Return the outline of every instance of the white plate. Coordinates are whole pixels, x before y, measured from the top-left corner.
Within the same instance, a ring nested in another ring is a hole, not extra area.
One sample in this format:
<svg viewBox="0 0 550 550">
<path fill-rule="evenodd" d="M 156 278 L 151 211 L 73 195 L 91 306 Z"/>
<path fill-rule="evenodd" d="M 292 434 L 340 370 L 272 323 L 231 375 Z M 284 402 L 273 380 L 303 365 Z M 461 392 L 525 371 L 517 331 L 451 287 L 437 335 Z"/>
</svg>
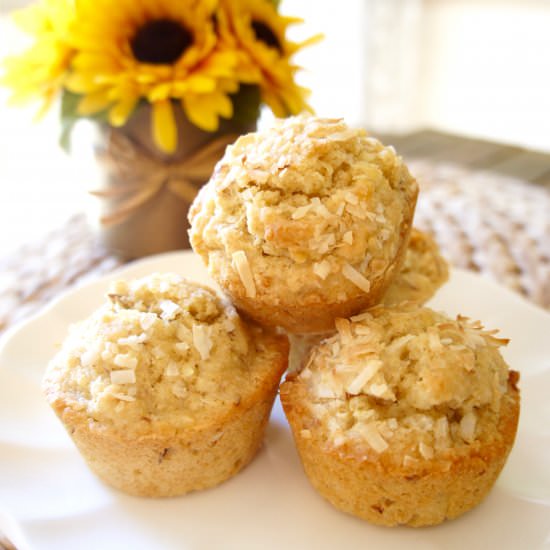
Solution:
<svg viewBox="0 0 550 550">
<path fill-rule="evenodd" d="M 495 488 L 483 504 L 460 518 L 437 527 L 421 529 L 375 527 L 335 510 L 313 491 L 303 473 L 278 401 L 274 409 L 263 448 L 251 465 L 233 479 L 216 488 L 178 498 L 155 500 L 130 497 L 104 486 L 89 471 L 41 395 L 39 384 L 45 365 L 64 336 L 68 325 L 91 312 L 101 301 L 108 280 L 121 276 L 134 277 L 157 271 L 175 271 L 202 282 L 209 280 L 197 257 L 189 253 L 180 252 L 154 257 L 130 265 L 117 273 L 67 293 L 39 315 L 7 334 L 0 349 L 0 504 L 16 519 L 31 547 L 41 549 L 131 548 L 136 549 L 251 549 L 312 548 L 319 549 L 354 548 L 415 549 L 438 548 L 550 548 L 550 315 L 495 284 L 471 273 L 453 269 L 451 279 L 430 305 L 453 315 L 459 312 L 483 320 L 487 327 L 499 327 L 503 336 L 513 339 L 504 352 L 510 365 L 521 372 L 522 411 L 516 445 Z"/>
</svg>

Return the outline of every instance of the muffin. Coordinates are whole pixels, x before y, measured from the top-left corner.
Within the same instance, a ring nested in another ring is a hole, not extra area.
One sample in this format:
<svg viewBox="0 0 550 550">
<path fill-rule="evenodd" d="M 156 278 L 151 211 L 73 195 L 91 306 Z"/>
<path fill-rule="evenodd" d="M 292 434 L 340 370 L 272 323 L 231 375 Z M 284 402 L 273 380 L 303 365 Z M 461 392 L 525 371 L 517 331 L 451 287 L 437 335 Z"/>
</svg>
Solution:
<svg viewBox="0 0 550 550">
<path fill-rule="evenodd" d="M 91 469 L 108 484 L 129 494 L 154 497 L 178 495 L 216 485 L 234 475 L 252 459 L 260 446 L 280 379 L 287 365 L 288 345 L 286 337 L 273 334 L 253 325 L 243 323 L 233 307 L 210 290 L 173 274 L 156 274 L 133 282 L 118 281 L 111 286 L 106 303 L 87 319 L 73 326 L 61 349 L 48 365 L 43 385 L 46 397 Z"/>
<path fill-rule="evenodd" d="M 494 337 L 495 331 L 485 331 L 480 324 L 462 317 L 452 320 L 427 308 L 405 303 L 398 308 L 376 307 L 349 320 L 338 319 L 336 334 L 313 349 L 305 366 L 299 373 L 288 376 L 281 388 L 281 399 L 306 473 L 315 489 L 337 508 L 373 523 L 390 526 L 401 524 L 416 526 L 433 525 L 460 515 L 477 505 L 489 492 L 501 470 L 514 442 L 519 412 L 518 373 L 509 370 L 498 349 L 508 341 Z"/>
<path fill-rule="evenodd" d="M 385 305 L 395 305 L 408 301 L 422 304 L 429 300 L 435 293 L 448 279 L 449 271 L 447 262 L 440 254 L 438 246 L 431 236 L 413 227 L 402 267 L 384 295 L 381 303 Z M 332 335 L 334 331 L 320 333 L 298 334 L 289 333 L 290 349 L 288 372 L 293 372 L 301 368 L 302 362 L 313 346 L 317 344 L 323 339 Z"/>
<path fill-rule="evenodd" d="M 231 298 L 238 309 L 265 326 L 280 326 L 293 333 L 321 332 L 333 329 L 336 316 L 347 316 L 378 303 L 398 271 L 407 246 L 418 190 L 416 182 L 392 147 L 385 147 L 362 130 L 349 128 L 340 120 L 301 116 L 278 121 L 265 131 L 242 136 L 227 150 L 208 183 L 201 189 L 190 210 L 190 240 L 193 248 L 204 260 L 211 275 Z"/>
<path fill-rule="evenodd" d="M 405 301 L 412 301 L 422 304 L 429 300 L 442 285 L 448 280 L 449 274 L 448 265 L 446 261 L 441 255 L 437 244 L 431 236 L 413 227 L 403 264 L 399 272 L 383 297 L 381 302 L 385 305 L 395 305 Z"/>
</svg>

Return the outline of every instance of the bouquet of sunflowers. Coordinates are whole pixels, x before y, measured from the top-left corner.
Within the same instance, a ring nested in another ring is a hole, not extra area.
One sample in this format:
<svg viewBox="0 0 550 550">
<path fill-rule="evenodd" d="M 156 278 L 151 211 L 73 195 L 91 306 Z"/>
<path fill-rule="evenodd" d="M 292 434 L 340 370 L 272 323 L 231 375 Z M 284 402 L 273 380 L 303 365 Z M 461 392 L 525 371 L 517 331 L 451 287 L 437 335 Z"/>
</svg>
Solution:
<svg viewBox="0 0 550 550">
<path fill-rule="evenodd" d="M 151 105 L 151 131 L 154 142 L 160 151 L 171 154 L 177 147 L 178 135 L 174 110 L 180 108 L 192 125 L 208 132 L 216 132 L 221 118 L 256 120 L 261 103 L 268 105 L 276 116 L 283 117 L 307 109 L 307 90 L 295 83 L 295 75 L 299 68 L 290 61 L 296 51 L 315 40 L 317 36 L 300 43 L 291 42 L 286 36 L 288 26 L 301 20 L 279 15 L 276 2 L 269 0 L 49 0 L 42 1 L 16 14 L 16 21 L 33 37 L 33 44 L 25 53 L 6 59 L 1 82 L 13 89 L 12 103 L 20 103 L 39 98 L 43 102 L 42 111 L 46 110 L 56 98 L 61 97 L 61 113 L 65 143 L 75 121 L 84 117 L 93 118 L 115 128 L 124 126 L 141 102 Z"/>
</svg>

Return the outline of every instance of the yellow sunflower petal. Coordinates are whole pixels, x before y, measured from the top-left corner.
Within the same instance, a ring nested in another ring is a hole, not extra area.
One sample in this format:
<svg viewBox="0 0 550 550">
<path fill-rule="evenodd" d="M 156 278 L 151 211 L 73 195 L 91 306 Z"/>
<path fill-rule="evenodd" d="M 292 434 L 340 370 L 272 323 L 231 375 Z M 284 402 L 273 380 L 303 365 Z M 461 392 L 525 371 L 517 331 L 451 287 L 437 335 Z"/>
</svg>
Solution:
<svg viewBox="0 0 550 550">
<path fill-rule="evenodd" d="M 171 96 L 172 86 L 172 82 L 167 82 L 169 83 L 164 83 L 156 85 L 151 89 L 147 95 L 148 100 L 152 103 L 160 102 L 167 99 Z"/>
<path fill-rule="evenodd" d="M 108 118 L 111 125 L 116 127 L 120 127 L 124 125 L 134 110 L 137 104 L 138 100 L 137 96 L 128 96 L 123 99 L 114 105 L 109 111 Z"/>
<path fill-rule="evenodd" d="M 66 39 L 69 27 L 73 22 L 75 14 L 73 0 L 43 0 L 39 3 L 14 14 L 14 19 L 24 30 L 30 34 L 33 42 L 29 48 L 21 54 L 7 59 L 5 65 L 5 78 L 4 83 L 12 89 L 15 100 L 23 99 L 26 101 L 39 98 L 47 107 L 59 93 L 74 53 Z"/>
<path fill-rule="evenodd" d="M 88 93 L 97 89 L 98 85 L 96 77 L 92 74 L 86 73 L 72 73 L 66 78 L 65 85 L 68 90 L 74 93 L 81 94 Z"/>
<path fill-rule="evenodd" d="M 77 112 L 81 115 L 85 116 L 95 114 L 105 109 L 110 105 L 111 101 L 109 97 L 109 90 L 102 90 L 102 91 L 90 94 L 83 97 L 78 104 L 77 108 Z"/>
<path fill-rule="evenodd" d="M 172 104 L 170 100 L 165 100 L 153 103 L 152 120 L 153 136 L 155 144 L 163 151 L 167 153 L 173 153 L 177 146 L 177 129 Z"/>
<path fill-rule="evenodd" d="M 72 64 L 77 73 L 81 70 L 93 73 L 100 73 L 105 71 L 110 72 L 117 70 L 119 67 L 115 59 L 116 59 L 101 53 L 93 52 L 81 52 L 76 54 L 72 63 Z"/>
<path fill-rule="evenodd" d="M 196 93 L 208 93 L 214 91 L 216 87 L 216 81 L 212 78 L 200 74 L 196 74 L 189 77 L 186 82 L 189 91 Z"/>
<path fill-rule="evenodd" d="M 299 19 L 280 15 L 273 3 L 254 0 L 220 0 L 220 8 L 222 16 L 218 18 L 220 41 L 225 47 L 237 49 L 240 53 L 236 73 L 241 82 L 259 84 L 262 94 L 262 100 L 270 106 L 276 116 L 285 116 L 302 111 L 307 105 L 303 90 L 296 85 L 294 76 L 298 68 L 291 64 L 290 59 L 297 51 L 321 39 L 319 34 L 300 43 L 292 42 L 286 38 L 287 30 L 290 25 L 301 22 Z M 259 36 L 253 23 L 259 23 L 266 27 L 264 36 Z"/>
<path fill-rule="evenodd" d="M 33 118 L 36 122 L 42 119 L 50 108 L 55 98 L 55 90 L 51 90 L 45 94 L 41 105 L 36 113 Z"/>
<path fill-rule="evenodd" d="M 38 34 L 48 30 L 48 17 L 47 10 L 40 3 L 35 5 L 32 5 L 15 12 L 12 17 L 13 20 L 19 28 L 30 34 Z"/>
<path fill-rule="evenodd" d="M 210 94 L 189 96 L 184 98 L 183 104 L 186 115 L 193 124 L 206 131 L 217 131 L 219 124 L 219 116 L 226 118 L 230 118 L 233 114 L 233 106 L 231 100 L 223 93 L 218 91 Z"/>
<path fill-rule="evenodd" d="M 233 94 L 239 91 L 240 83 L 237 79 L 233 78 L 231 79 L 221 79 L 218 83 L 218 89 L 223 92 L 227 94 Z"/>
<path fill-rule="evenodd" d="M 283 118 L 289 115 L 289 111 L 282 100 L 280 99 L 279 95 L 272 90 L 268 88 L 262 88 L 261 93 L 262 100 L 269 106 L 275 116 L 279 118 Z"/>
</svg>

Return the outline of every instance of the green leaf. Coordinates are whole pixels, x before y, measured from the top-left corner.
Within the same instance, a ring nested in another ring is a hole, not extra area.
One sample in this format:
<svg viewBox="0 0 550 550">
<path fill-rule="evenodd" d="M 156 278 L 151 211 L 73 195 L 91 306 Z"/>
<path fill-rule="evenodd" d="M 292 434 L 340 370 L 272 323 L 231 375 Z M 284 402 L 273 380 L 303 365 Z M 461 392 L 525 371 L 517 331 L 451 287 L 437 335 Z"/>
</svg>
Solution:
<svg viewBox="0 0 550 550">
<path fill-rule="evenodd" d="M 232 119 L 234 121 L 246 125 L 254 122 L 259 118 L 261 101 L 260 90 L 257 85 L 241 84 L 239 91 L 231 96 L 234 112 Z"/>
<path fill-rule="evenodd" d="M 92 115 L 84 116 L 78 113 L 78 105 L 82 96 L 64 89 L 62 93 L 60 114 L 61 122 L 61 133 L 59 142 L 61 146 L 66 152 L 70 152 L 70 144 L 72 131 L 77 121 L 84 118 L 98 122 L 107 122 L 107 110 L 102 111 Z"/>
<path fill-rule="evenodd" d="M 61 119 L 70 118 L 78 118 L 79 116 L 77 110 L 78 104 L 81 98 L 81 96 L 64 89 L 62 93 L 61 102 Z"/>
<path fill-rule="evenodd" d="M 79 117 L 77 110 L 78 105 L 81 96 L 70 92 L 64 89 L 61 98 L 61 107 L 60 111 L 61 123 L 60 145 L 66 152 L 70 152 L 70 139 L 73 128 Z"/>
</svg>

